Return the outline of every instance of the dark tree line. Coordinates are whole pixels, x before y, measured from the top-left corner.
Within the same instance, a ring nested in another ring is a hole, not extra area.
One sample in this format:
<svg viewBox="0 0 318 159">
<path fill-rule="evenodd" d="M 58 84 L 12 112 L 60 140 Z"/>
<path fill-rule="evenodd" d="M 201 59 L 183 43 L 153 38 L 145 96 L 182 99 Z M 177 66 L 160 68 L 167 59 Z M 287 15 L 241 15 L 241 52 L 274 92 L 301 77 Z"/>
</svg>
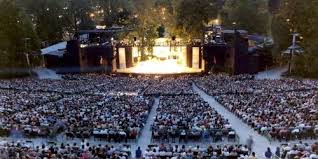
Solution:
<svg viewBox="0 0 318 159">
<path fill-rule="evenodd" d="M 0 0 L 0 56 L 1 60 L 0 65 L 4 67 L 25 66 L 25 58 L 20 54 L 33 51 L 38 51 L 43 43 L 51 44 L 72 38 L 75 32 L 81 29 L 94 29 L 96 25 L 106 25 L 107 27 L 118 26 L 123 26 L 132 30 L 129 33 L 121 35 L 133 41 L 136 36 L 140 42 L 140 46 L 142 50 L 153 45 L 156 38 L 166 36 L 170 37 L 175 36 L 189 40 L 201 38 L 205 27 L 212 20 L 218 18 L 224 27 L 234 27 L 247 30 L 252 34 L 264 35 L 273 37 L 275 45 L 272 53 L 280 57 L 280 52 L 285 49 L 290 45 L 291 38 L 290 31 L 296 31 L 300 33 L 302 38 L 299 43 L 305 50 L 304 55 L 298 57 L 295 62 L 295 73 L 305 76 L 310 76 L 317 75 L 318 69 L 313 65 L 318 64 L 317 51 L 317 33 L 316 29 L 318 25 L 318 5 L 316 0 L 304 0 L 300 1 L 288 0 L 179 0 Z"/>
</svg>

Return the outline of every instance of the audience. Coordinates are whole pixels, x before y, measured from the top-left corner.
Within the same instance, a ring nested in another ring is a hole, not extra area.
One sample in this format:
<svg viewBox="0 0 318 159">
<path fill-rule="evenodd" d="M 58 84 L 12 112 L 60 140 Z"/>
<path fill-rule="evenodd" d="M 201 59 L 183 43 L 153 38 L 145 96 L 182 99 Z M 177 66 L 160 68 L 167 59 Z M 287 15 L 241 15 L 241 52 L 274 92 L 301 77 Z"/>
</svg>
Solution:
<svg viewBox="0 0 318 159">
<path fill-rule="evenodd" d="M 166 140 L 172 139 L 173 142 L 177 138 L 181 140 L 187 141 L 189 139 L 196 140 L 200 140 L 201 138 L 208 139 L 211 137 L 217 141 L 222 140 L 222 136 L 227 136 L 227 137 L 231 134 L 235 136 L 235 132 L 231 128 L 231 124 L 219 114 L 207 103 L 198 95 L 181 95 L 177 96 L 167 96 L 161 97 L 160 103 L 157 109 L 157 114 L 152 128 L 153 134 L 153 139 Z"/>
<path fill-rule="evenodd" d="M 152 97 L 144 97 L 139 93 L 148 85 L 143 82 L 138 81 L 138 79 L 126 77 L 115 77 L 100 75 L 85 75 L 78 79 L 73 75 L 74 80 L 46 80 L 40 81 L 33 79 L 28 79 L 6 80 L 0 81 L 0 111 L 0 136 L 7 136 L 15 132 L 21 133 L 27 137 L 53 137 L 63 132 L 68 137 L 72 137 L 87 138 L 91 136 L 110 140 L 119 141 L 137 138 L 147 119 L 153 102 Z M 34 85 L 34 82 L 39 85 Z M 140 87 L 137 89 L 133 88 Z"/>
<path fill-rule="evenodd" d="M 277 156 L 281 158 L 292 159 L 298 158 L 301 159 L 314 159 L 318 158 L 318 142 L 315 143 L 311 145 L 307 143 L 303 143 L 301 140 L 299 143 L 295 144 L 283 144 L 280 149 L 282 150 L 281 156 Z"/>
<path fill-rule="evenodd" d="M 245 78 L 233 76 L 219 75 L 201 77 L 195 79 L 197 85 L 208 93 L 212 95 L 224 106 L 256 130 L 262 134 L 271 136 L 273 139 L 284 140 L 307 138 L 315 138 L 318 134 L 318 108 L 317 81 L 311 80 L 295 80 L 291 79 L 273 80 L 256 80 L 248 78 L 248 76 Z"/>
<path fill-rule="evenodd" d="M 224 146 L 216 145 L 218 146 L 210 146 L 212 145 L 205 147 L 196 146 L 194 147 L 190 146 L 188 147 L 184 145 L 169 145 L 162 144 L 158 145 L 149 145 L 144 155 L 146 159 L 157 159 L 161 158 L 180 159 L 194 158 L 201 159 L 222 159 L 220 158 L 228 159 L 247 158 L 249 153 L 247 147 L 242 145 Z"/>
<path fill-rule="evenodd" d="M 34 137 L 50 138 L 60 134 L 69 138 L 93 138 L 117 142 L 124 142 L 137 139 L 145 125 L 154 102 L 153 95 L 159 97 L 160 101 L 153 124 L 151 128 L 153 143 L 162 142 L 166 143 L 178 141 L 180 142 L 197 141 L 213 142 L 222 141 L 226 138 L 236 140 L 236 134 L 227 120 L 192 90 L 192 82 L 212 96 L 229 110 L 261 134 L 270 136 L 272 139 L 287 140 L 310 138 L 318 138 L 318 82 L 313 80 L 282 79 L 278 80 L 257 80 L 251 75 L 228 76 L 223 74 L 198 77 L 183 76 L 175 77 L 162 77 L 156 78 L 144 76 L 136 77 L 126 77 L 111 75 L 85 74 L 87 75 L 66 75 L 63 80 L 38 80 L 29 78 L 8 80 L 0 80 L 0 136 L 9 136 L 14 137 L 19 134 L 29 138 Z M 105 145 L 92 146 L 85 142 L 80 145 L 74 144 L 46 145 L 35 147 L 19 143 L 10 143 L 0 144 L 0 158 L 26 158 L 78 159 L 103 158 L 120 159 L 131 158 L 131 147 L 123 146 L 116 147 Z M 136 151 L 135 157 L 148 159 L 165 158 L 207 158 L 211 159 L 226 158 L 256 158 L 255 153 L 250 153 L 251 146 L 234 145 L 199 147 L 188 147 L 181 145 L 159 144 L 161 145 L 151 145 L 144 153 L 139 147 Z M 289 144 L 283 145 L 275 151 L 267 150 L 263 157 L 300 158 L 316 159 L 318 155 L 318 142 L 312 145 L 300 143 L 295 145 Z"/>
<path fill-rule="evenodd" d="M 112 159 L 131 159 L 131 150 L 129 145 L 125 145 L 116 147 L 108 145 L 104 145 L 92 146 L 88 143 L 81 145 L 77 145 L 76 143 L 72 144 L 65 144 L 63 143 L 59 145 L 55 144 L 51 145 L 47 144 L 40 146 L 33 147 L 26 144 L 16 143 L 8 143 L 0 145 L 0 159 L 37 159 L 41 158 L 48 159 L 105 159 L 103 158 Z"/>
<path fill-rule="evenodd" d="M 269 79 L 258 80 L 252 79 L 251 75 L 230 76 L 222 74 L 220 75 L 213 75 L 205 76 L 198 78 L 194 78 L 196 85 L 209 94 L 215 96 L 215 95 L 234 94 L 240 94 L 245 93 L 243 94 L 258 92 L 266 93 L 281 92 L 295 91 L 318 90 L 318 81 L 312 80 L 300 80 L 290 79 L 268 80 Z"/>
<path fill-rule="evenodd" d="M 267 94 L 268 93 L 257 94 L 224 95 L 216 96 L 217 100 L 228 109 L 256 130 L 262 134 L 269 134 L 273 139 L 286 140 L 306 138 L 313 138 L 317 137 L 318 131 L 318 96 L 317 91 L 307 91 L 305 92 L 295 92 L 275 93 Z"/>
<path fill-rule="evenodd" d="M 192 84 L 188 77 L 186 76 L 180 76 L 182 77 L 172 78 L 168 78 L 158 79 L 153 81 L 151 87 L 147 88 L 145 92 L 146 95 L 177 95 L 194 94 L 194 92 L 192 89 Z"/>
</svg>

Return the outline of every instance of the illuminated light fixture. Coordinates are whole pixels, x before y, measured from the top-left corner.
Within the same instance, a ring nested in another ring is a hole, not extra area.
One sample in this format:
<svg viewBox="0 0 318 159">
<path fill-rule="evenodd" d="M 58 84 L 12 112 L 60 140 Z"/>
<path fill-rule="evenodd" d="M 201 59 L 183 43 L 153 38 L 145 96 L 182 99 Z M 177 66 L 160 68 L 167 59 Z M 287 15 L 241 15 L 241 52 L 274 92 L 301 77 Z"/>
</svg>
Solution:
<svg viewBox="0 0 318 159">
<path fill-rule="evenodd" d="M 95 15 L 96 14 L 92 13 L 90 15 L 91 18 L 95 17 Z"/>
<path fill-rule="evenodd" d="M 104 25 L 98 25 L 97 24 L 96 29 L 106 29 L 106 26 Z"/>
<path fill-rule="evenodd" d="M 85 48 L 89 45 L 86 44 L 80 44 L 80 48 Z"/>
<path fill-rule="evenodd" d="M 219 19 L 215 19 L 214 22 L 217 26 L 218 25 L 220 24 L 220 20 Z"/>
</svg>

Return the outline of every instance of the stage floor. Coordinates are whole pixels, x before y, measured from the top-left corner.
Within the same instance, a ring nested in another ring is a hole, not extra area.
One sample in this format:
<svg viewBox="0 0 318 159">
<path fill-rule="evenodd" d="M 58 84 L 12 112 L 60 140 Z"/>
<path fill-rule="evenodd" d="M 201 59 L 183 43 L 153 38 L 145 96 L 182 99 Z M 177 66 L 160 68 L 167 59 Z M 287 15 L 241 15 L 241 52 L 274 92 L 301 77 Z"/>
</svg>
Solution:
<svg viewBox="0 0 318 159">
<path fill-rule="evenodd" d="M 173 60 L 166 60 L 164 61 L 146 61 L 138 63 L 136 66 L 130 68 L 122 69 L 117 69 L 116 73 L 133 74 L 178 74 L 187 74 L 200 73 L 204 70 L 196 68 L 190 68 L 177 63 L 177 61 Z"/>
</svg>

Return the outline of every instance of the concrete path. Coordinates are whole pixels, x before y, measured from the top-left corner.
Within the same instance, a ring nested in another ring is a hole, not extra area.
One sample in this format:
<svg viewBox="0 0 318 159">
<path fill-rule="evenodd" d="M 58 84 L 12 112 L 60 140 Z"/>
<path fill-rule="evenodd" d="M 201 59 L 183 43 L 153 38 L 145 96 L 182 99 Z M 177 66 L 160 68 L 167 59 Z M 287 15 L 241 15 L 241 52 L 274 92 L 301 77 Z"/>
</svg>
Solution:
<svg viewBox="0 0 318 159">
<path fill-rule="evenodd" d="M 151 137 L 152 135 L 151 126 L 154 122 L 155 117 L 156 115 L 156 111 L 159 105 L 160 100 L 159 98 L 155 98 L 155 101 L 148 118 L 146 124 L 143 129 L 142 132 L 142 133 L 138 140 L 137 146 L 140 146 L 142 150 L 146 150 L 146 149 L 151 143 Z"/>
<path fill-rule="evenodd" d="M 40 69 L 35 69 L 34 72 L 38 75 L 36 76 L 40 79 L 52 79 L 59 80 L 63 78 L 60 75 L 56 74 L 57 73 L 53 70 L 45 68 L 38 68 Z"/>
<path fill-rule="evenodd" d="M 258 158 L 264 158 L 264 153 L 267 147 L 270 147 L 274 153 L 276 146 L 271 144 L 266 138 L 258 134 L 246 124 L 238 118 L 232 113 L 230 112 L 213 98 L 213 97 L 208 95 L 203 91 L 197 87 L 198 86 L 193 85 L 193 90 L 199 94 L 205 101 L 209 103 L 209 105 L 213 107 L 220 114 L 225 118 L 228 119 L 233 128 L 236 132 L 240 138 L 240 143 L 242 144 L 246 144 L 247 138 L 248 140 L 249 135 L 252 135 L 254 140 L 253 150 L 256 154 Z"/>
<path fill-rule="evenodd" d="M 282 74 L 288 70 L 288 68 L 286 67 L 279 67 L 281 68 L 276 68 L 261 72 L 260 72 L 256 75 L 256 79 L 280 79 Z"/>
</svg>

